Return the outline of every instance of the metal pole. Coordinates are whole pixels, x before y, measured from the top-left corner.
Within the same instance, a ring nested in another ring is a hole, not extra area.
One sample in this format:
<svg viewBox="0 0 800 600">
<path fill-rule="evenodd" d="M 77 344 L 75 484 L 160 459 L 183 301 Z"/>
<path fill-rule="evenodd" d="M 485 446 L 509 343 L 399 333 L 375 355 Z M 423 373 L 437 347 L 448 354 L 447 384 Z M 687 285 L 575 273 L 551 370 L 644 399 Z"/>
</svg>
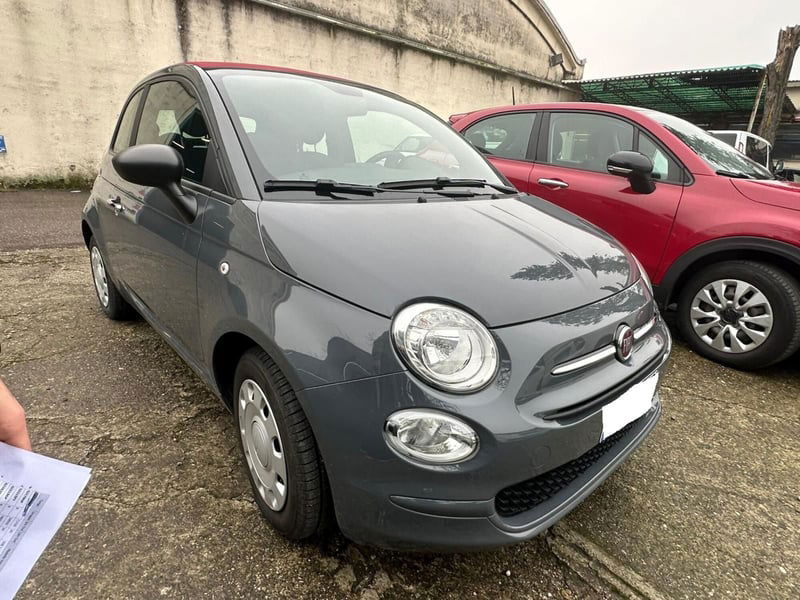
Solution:
<svg viewBox="0 0 800 600">
<path fill-rule="evenodd" d="M 748 123 L 747 132 L 752 132 L 756 115 L 758 110 L 759 105 L 761 96 L 766 82 L 767 72 L 765 68 L 759 87 L 757 94 L 751 114 Z"/>
</svg>

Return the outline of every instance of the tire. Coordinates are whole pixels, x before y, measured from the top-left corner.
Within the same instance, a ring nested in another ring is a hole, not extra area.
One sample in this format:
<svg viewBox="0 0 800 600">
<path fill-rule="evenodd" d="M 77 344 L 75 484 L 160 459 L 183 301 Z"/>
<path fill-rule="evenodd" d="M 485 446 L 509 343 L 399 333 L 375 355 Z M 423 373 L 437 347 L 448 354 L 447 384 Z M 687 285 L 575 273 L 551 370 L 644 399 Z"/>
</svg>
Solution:
<svg viewBox="0 0 800 600">
<path fill-rule="evenodd" d="M 751 261 L 727 261 L 708 266 L 689 279 L 681 289 L 678 302 L 677 324 L 683 338 L 698 354 L 732 367 L 743 370 L 760 369 L 784 360 L 796 352 L 800 346 L 800 286 L 795 278 L 783 270 L 770 264 Z M 718 290 L 723 290 L 724 301 L 720 302 Z M 727 335 L 717 338 L 727 327 Z M 703 318 L 704 313 L 717 315 Z"/>
<path fill-rule="evenodd" d="M 105 260 L 93 236 L 89 241 L 90 264 L 96 295 L 101 308 L 108 318 L 115 320 L 128 320 L 136 317 L 136 311 L 122 296 L 107 272 Z"/>
<path fill-rule="evenodd" d="M 326 532 L 328 523 L 329 493 L 324 469 L 310 425 L 291 386 L 272 359 L 262 350 L 253 348 L 244 354 L 236 368 L 234 388 L 234 419 L 238 433 L 240 449 L 256 501 L 263 515 L 278 532 L 291 540 L 301 540 Z M 264 397 L 261 416 L 254 402 L 250 400 L 250 392 L 261 392 Z M 283 483 L 284 495 L 280 496 L 280 479 Z M 283 471 L 281 465 L 278 452 L 283 457 Z"/>
</svg>

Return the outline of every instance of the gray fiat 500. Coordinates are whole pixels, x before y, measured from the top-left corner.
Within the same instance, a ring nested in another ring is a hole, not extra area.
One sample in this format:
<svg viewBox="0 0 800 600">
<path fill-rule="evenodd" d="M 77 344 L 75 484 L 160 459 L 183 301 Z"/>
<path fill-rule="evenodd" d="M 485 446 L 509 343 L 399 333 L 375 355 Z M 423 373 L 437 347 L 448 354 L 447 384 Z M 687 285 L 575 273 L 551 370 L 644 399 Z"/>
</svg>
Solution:
<svg viewBox="0 0 800 600">
<path fill-rule="evenodd" d="M 171 66 L 138 83 L 126 101 L 81 223 L 100 305 L 112 320 L 142 314 L 233 413 L 255 499 L 267 520 L 286 537 L 300 539 L 314 535 L 331 518 L 354 541 L 396 548 L 459 550 L 500 545 L 531 538 L 565 515 L 615 470 L 652 430 L 661 412 L 657 388 L 672 342 L 654 304 L 650 284 L 634 258 L 612 238 L 581 219 L 539 198 L 519 194 L 468 142 L 430 112 L 391 93 L 330 77 L 255 65 L 202 63 Z"/>
</svg>

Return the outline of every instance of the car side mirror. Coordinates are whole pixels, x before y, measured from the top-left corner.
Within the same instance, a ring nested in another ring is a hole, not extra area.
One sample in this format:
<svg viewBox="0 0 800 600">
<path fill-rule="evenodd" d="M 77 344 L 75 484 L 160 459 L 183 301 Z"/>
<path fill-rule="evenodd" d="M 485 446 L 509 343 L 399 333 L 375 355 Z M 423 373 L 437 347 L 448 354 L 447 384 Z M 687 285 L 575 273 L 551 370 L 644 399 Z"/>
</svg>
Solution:
<svg viewBox="0 0 800 600">
<path fill-rule="evenodd" d="M 652 178 L 653 164 L 652 160 L 642 153 L 631 151 L 620 151 L 611 155 L 607 161 L 607 170 L 610 174 L 624 177 L 628 179 L 633 190 L 640 193 L 647 194 L 652 193 L 655 189 L 655 184 Z"/>
<path fill-rule="evenodd" d="M 772 168 L 773 173 L 778 173 L 783 171 L 785 167 L 784 161 L 782 160 L 778 160 L 773 162 L 773 170 Z"/>
<path fill-rule="evenodd" d="M 130 147 L 115 155 L 112 159 L 113 167 L 122 178 L 131 183 L 144 186 L 158 188 L 164 191 L 182 217 L 188 222 L 193 222 L 197 215 L 197 203 L 194 197 L 185 193 L 181 185 L 181 181 L 184 170 L 183 159 L 176 149 L 162 144 L 144 144 Z"/>
</svg>

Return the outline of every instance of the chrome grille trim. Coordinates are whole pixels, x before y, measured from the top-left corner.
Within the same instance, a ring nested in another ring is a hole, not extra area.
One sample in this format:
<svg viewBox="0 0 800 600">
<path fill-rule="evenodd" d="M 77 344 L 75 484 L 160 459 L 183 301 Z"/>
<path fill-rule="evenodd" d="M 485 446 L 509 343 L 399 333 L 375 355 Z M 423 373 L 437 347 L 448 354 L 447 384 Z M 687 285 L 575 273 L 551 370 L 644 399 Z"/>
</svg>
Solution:
<svg viewBox="0 0 800 600">
<path fill-rule="evenodd" d="M 612 343 L 595 351 L 564 363 L 555 366 L 550 373 L 553 375 L 561 375 L 583 369 L 587 367 L 605 360 L 615 355 L 616 349 Z M 654 316 L 647 322 L 634 330 L 634 340 L 637 341 L 643 338 L 656 325 L 656 317 Z"/>
<path fill-rule="evenodd" d="M 655 326 L 656 322 L 656 317 L 653 317 L 647 322 L 638 328 L 634 330 L 634 340 L 638 341 L 638 340 L 642 338 Z"/>
</svg>

